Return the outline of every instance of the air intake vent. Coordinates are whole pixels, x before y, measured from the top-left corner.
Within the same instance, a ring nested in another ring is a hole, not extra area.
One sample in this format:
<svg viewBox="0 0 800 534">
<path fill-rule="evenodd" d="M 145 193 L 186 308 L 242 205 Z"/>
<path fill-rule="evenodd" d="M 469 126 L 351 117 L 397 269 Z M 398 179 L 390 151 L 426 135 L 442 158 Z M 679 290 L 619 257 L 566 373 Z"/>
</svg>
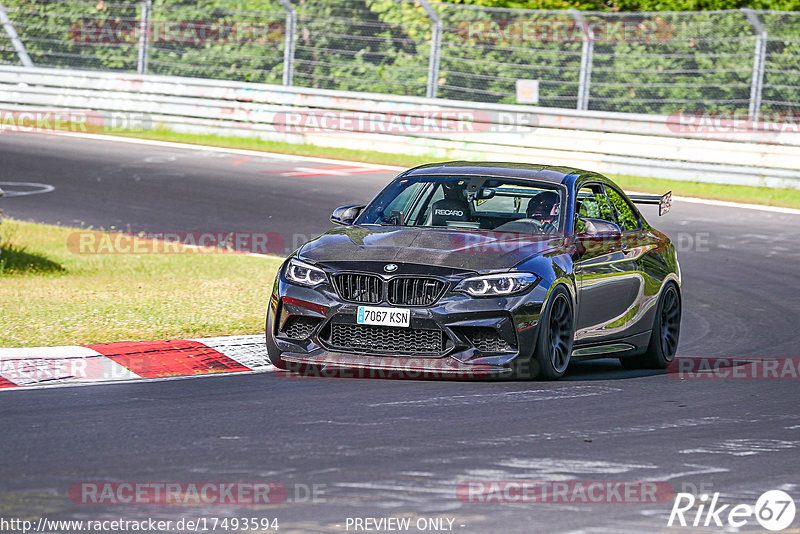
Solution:
<svg viewBox="0 0 800 534">
<path fill-rule="evenodd" d="M 293 315 L 287 319 L 281 331 L 285 336 L 291 339 L 300 340 L 308 339 L 311 335 L 314 329 L 319 323 L 321 320 L 320 318 L 297 315 Z"/>
<path fill-rule="evenodd" d="M 408 278 L 400 277 L 389 280 L 388 299 L 391 304 L 413 306 L 425 306 L 430 305 L 437 301 L 444 289 L 446 284 L 441 280 L 429 278 Z"/>
<path fill-rule="evenodd" d="M 489 353 L 510 352 L 514 352 L 516 349 L 500 336 L 499 332 L 493 328 L 487 327 L 456 327 L 453 329 L 468 339 L 471 344 L 479 351 Z"/>
<path fill-rule="evenodd" d="M 371 351 L 376 352 L 391 352 L 397 354 L 439 354 L 445 350 L 445 338 L 442 330 L 433 330 L 376 326 L 372 325 L 332 324 L 330 330 L 330 337 L 328 341 L 333 348 L 344 350 Z"/>
<path fill-rule="evenodd" d="M 366 274 L 352 273 L 339 274 L 334 276 L 334 282 L 337 290 L 342 299 L 350 302 L 367 303 L 378 303 L 382 301 L 383 295 L 383 280 L 378 276 Z"/>
</svg>

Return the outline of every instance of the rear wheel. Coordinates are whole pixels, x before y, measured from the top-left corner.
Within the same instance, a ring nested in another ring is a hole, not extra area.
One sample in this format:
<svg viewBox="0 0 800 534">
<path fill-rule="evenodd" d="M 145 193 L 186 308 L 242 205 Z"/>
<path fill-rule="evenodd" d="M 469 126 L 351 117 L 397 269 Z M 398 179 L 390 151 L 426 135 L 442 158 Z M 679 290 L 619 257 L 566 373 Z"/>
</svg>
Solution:
<svg viewBox="0 0 800 534">
<path fill-rule="evenodd" d="M 527 379 L 536 378 L 554 380 L 563 376 L 569 364 L 572 349 L 574 334 L 574 321 L 572 301 L 567 290 L 562 286 L 557 286 L 553 291 L 546 308 L 540 319 L 539 331 L 534 352 L 526 369 L 516 369 L 514 377 Z"/>
<path fill-rule="evenodd" d="M 620 361 L 625 368 L 665 369 L 674 358 L 677 349 L 680 331 L 681 311 L 681 302 L 680 293 L 676 285 L 670 282 L 664 289 L 660 298 L 648 347 L 645 353 L 640 355 L 626 358 L 621 358 Z"/>
</svg>

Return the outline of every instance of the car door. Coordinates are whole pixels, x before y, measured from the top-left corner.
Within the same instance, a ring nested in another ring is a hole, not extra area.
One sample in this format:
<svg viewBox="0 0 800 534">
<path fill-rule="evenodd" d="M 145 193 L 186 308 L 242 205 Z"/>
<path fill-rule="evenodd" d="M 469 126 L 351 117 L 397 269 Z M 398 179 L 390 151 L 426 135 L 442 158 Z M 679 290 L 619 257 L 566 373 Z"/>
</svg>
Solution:
<svg viewBox="0 0 800 534">
<path fill-rule="evenodd" d="M 640 278 L 635 261 L 628 257 L 625 248 L 627 242 L 622 234 L 616 237 L 594 236 L 579 240 L 575 265 L 578 296 L 576 322 L 576 341 L 589 343 L 624 337 L 629 323 Z M 587 217 L 619 224 L 616 213 L 602 184 L 585 184 L 578 192 L 580 207 L 576 212 L 576 234 L 582 229 L 578 217 Z"/>
<path fill-rule="evenodd" d="M 638 211 L 622 192 L 608 184 L 604 187 L 614 211 L 622 232 L 622 251 L 629 264 L 628 268 L 636 273 L 632 306 L 628 313 L 627 330 L 628 334 L 637 334 L 650 329 L 652 325 L 652 314 L 646 315 L 646 311 L 655 304 L 660 286 L 660 281 L 651 277 L 647 274 L 650 270 L 645 263 L 653 256 L 647 253 L 656 246 L 653 236 L 645 229 Z"/>
</svg>

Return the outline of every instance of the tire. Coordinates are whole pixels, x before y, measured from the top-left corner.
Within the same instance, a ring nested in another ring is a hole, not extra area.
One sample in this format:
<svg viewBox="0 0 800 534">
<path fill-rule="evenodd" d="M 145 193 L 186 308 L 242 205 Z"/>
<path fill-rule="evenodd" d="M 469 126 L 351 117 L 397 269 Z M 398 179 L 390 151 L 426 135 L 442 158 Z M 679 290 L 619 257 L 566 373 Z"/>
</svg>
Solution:
<svg viewBox="0 0 800 534">
<path fill-rule="evenodd" d="M 278 356 L 274 356 L 270 355 L 269 358 L 271 364 L 275 367 L 280 370 L 287 370 L 288 368 L 287 362 Z"/>
<path fill-rule="evenodd" d="M 561 378 L 569 365 L 574 336 L 574 314 L 572 300 L 568 292 L 564 286 L 557 286 L 552 292 L 544 312 L 541 317 L 534 353 L 531 358 L 528 365 L 521 364 L 514 372 L 514 378 L 521 379 L 530 379 L 535 378 L 547 380 L 555 380 Z"/>
<path fill-rule="evenodd" d="M 651 333 L 651 337 L 646 351 L 640 355 L 620 359 L 621 364 L 626 368 L 635 369 L 665 369 L 674 358 L 677 349 L 680 332 L 680 326 L 682 307 L 680 292 L 678 288 L 674 283 L 670 282 L 665 287 L 660 297 Z"/>
<path fill-rule="evenodd" d="M 280 357 L 280 352 L 274 344 L 270 338 L 270 334 L 268 331 L 266 334 L 266 345 L 267 349 L 268 359 L 272 365 L 278 369 L 283 370 L 287 370 L 287 362 Z"/>
<path fill-rule="evenodd" d="M 304 376 L 320 376 L 320 367 L 312 364 L 304 364 L 288 362 L 281 357 L 281 352 L 276 345 L 269 330 L 269 316 L 267 319 L 265 332 L 266 346 L 268 358 L 271 364 L 277 369 Z"/>
<path fill-rule="evenodd" d="M 280 357 L 280 352 L 273 353 L 267 344 L 270 363 L 277 369 L 303 376 L 309 376 L 316 377 L 320 376 L 320 367 L 312 364 L 303 364 L 285 361 L 284 359 Z"/>
</svg>

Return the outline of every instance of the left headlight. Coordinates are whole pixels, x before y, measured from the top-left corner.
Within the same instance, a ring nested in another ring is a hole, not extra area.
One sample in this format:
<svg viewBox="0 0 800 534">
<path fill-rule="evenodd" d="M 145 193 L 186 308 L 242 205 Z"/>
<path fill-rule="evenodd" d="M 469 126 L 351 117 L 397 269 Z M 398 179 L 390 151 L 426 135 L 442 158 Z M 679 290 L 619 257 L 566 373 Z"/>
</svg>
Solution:
<svg viewBox="0 0 800 534">
<path fill-rule="evenodd" d="M 541 278 L 531 273 L 505 273 L 501 274 L 472 277 L 463 280 L 456 286 L 455 291 L 459 291 L 464 292 L 474 297 L 503 296 L 522 292 L 536 285 Z"/>
<path fill-rule="evenodd" d="M 286 279 L 291 282 L 300 285 L 311 287 L 315 286 L 327 281 L 327 277 L 324 271 L 318 268 L 305 263 L 296 259 L 291 259 L 286 268 L 285 275 Z"/>
</svg>

